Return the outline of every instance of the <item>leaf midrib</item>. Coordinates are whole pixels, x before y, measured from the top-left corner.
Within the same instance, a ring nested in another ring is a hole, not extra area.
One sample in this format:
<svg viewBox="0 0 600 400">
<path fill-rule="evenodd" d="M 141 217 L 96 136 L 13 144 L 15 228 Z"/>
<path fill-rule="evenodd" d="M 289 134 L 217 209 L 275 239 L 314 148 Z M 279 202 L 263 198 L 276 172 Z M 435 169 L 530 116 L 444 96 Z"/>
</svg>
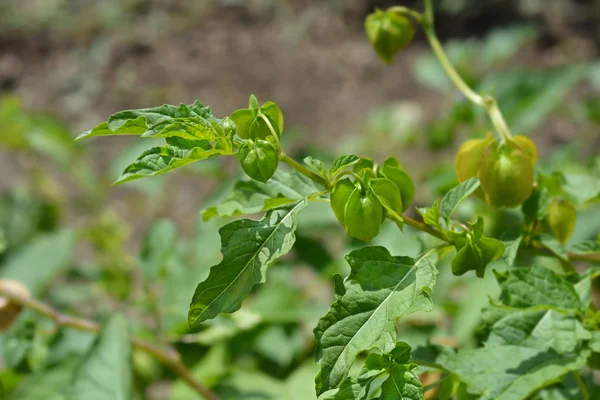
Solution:
<svg viewBox="0 0 600 400">
<path fill-rule="evenodd" d="M 194 320 L 194 324 L 204 312 L 204 311 L 209 309 L 232 285 L 248 267 L 253 262 L 256 257 L 265 246 L 272 238 L 274 234 L 279 228 L 283 221 L 287 219 L 295 211 L 297 207 L 304 202 L 300 201 L 294 207 L 290 208 L 289 212 L 275 225 L 273 230 L 256 251 L 241 270 L 235 277 L 227 286 L 225 289 L 220 292 L 218 296 L 214 298 Z"/>
</svg>

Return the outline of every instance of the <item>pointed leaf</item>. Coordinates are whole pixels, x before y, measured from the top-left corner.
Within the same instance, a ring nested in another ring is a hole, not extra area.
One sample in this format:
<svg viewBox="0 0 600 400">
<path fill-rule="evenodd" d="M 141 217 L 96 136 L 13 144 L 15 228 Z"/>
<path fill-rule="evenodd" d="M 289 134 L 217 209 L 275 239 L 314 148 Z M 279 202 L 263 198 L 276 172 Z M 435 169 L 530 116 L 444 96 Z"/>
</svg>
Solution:
<svg viewBox="0 0 600 400">
<path fill-rule="evenodd" d="M 436 271 L 431 251 L 416 261 L 406 257 L 392 257 L 384 247 L 366 247 L 347 254 L 346 258 L 351 267 L 352 272 L 345 282 L 346 292 L 337 299 L 328 312 L 320 321 L 314 331 L 317 342 L 317 359 L 321 370 L 316 380 L 318 394 L 339 386 L 345 378 L 356 356 L 363 351 L 376 347 L 385 352 L 390 351 L 394 348 L 396 340 L 396 322 L 399 317 L 420 310 L 431 310 L 432 305 L 428 290 L 435 284 Z"/>
<path fill-rule="evenodd" d="M 303 159 L 304 163 L 310 167 L 312 171 L 316 173 L 321 176 L 327 180 L 328 179 L 327 172 L 325 165 L 323 162 L 310 156 L 307 157 Z"/>
<path fill-rule="evenodd" d="M 226 139 L 219 139 L 216 145 L 212 146 L 208 140 L 189 140 L 176 137 L 167 138 L 167 145 L 159 147 L 153 147 L 147 150 L 140 155 L 137 160 L 126 168 L 119 179 L 114 184 L 118 184 L 146 177 L 155 176 L 197 161 L 220 155 L 233 155 L 233 149 Z"/>
<path fill-rule="evenodd" d="M 198 140 L 203 139 L 212 140 L 216 137 L 227 136 L 234 128 L 234 124 L 228 119 L 219 119 L 214 117 L 211 108 L 202 105 L 197 101 L 190 105 L 175 106 L 166 104 L 158 107 L 121 111 L 111 115 L 107 121 L 100 124 L 93 129 L 81 134 L 76 140 L 96 136 L 119 135 L 142 135 L 146 137 L 170 137 L 175 136 L 191 140 Z"/>
<path fill-rule="evenodd" d="M 479 188 L 479 180 L 476 178 L 470 178 L 452 189 L 447 193 L 445 194 L 440 203 L 440 215 L 444 220 L 448 221 L 453 214 L 464 200 Z"/>
<path fill-rule="evenodd" d="M 223 202 L 215 206 L 209 207 L 202 212 L 203 219 L 206 221 L 215 216 L 226 217 L 232 217 L 241 215 L 252 214 L 278 207 L 287 203 L 291 203 L 323 190 L 308 178 L 294 171 L 289 172 L 279 169 L 271 178 L 268 182 L 264 183 L 251 180 L 241 180 L 237 181 L 232 191 Z"/>
<path fill-rule="evenodd" d="M 233 312 L 239 309 L 243 300 L 256 284 L 265 282 L 267 269 L 274 260 L 287 253 L 291 248 L 295 240 L 296 216 L 307 204 L 307 200 L 302 200 L 293 204 L 277 209 L 270 210 L 261 221 L 245 220 L 239 220 L 226 225 L 219 230 L 221 236 L 223 260 L 218 264 L 212 267 L 208 278 L 198 286 L 192 300 L 188 316 L 190 326 L 194 327 L 205 320 L 213 318 L 221 312 Z"/>
</svg>

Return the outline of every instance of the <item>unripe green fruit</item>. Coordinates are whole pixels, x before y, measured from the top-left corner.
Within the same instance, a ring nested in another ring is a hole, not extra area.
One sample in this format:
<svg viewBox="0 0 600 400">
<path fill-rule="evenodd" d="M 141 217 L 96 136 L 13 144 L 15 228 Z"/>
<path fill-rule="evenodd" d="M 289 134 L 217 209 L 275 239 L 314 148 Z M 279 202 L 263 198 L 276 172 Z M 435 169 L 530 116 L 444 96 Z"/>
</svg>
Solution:
<svg viewBox="0 0 600 400">
<path fill-rule="evenodd" d="M 529 157 L 531 162 L 534 167 L 537 162 L 537 148 L 535 144 L 532 140 L 525 136 L 517 135 L 513 139 Z"/>
<path fill-rule="evenodd" d="M 370 243 L 373 238 L 379 233 L 383 216 L 383 207 L 373 192 L 368 189 L 365 194 L 361 190 L 357 189 L 351 195 L 346 205 L 345 212 L 345 227 L 348 235 L 366 242 Z"/>
<path fill-rule="evenodd" d="M 402 200 L 400 191 L 396 184 L 390 180 L 385 178 L 378 178 L 376 179 L 371 179 L 369 183 L 370 188 L 384 208 L 383 218 L 385 218 L 385 214 L 387 214 L 395 220 L 399 221 L 403 220 L 401 216 L 403 211 Z"/>
<path fill-rule="evenodd" d="M 361 188 L 359 184 L 355 184 L 347 178 L 341 180 L 336 183 L 332 191 L 330 204 L 335 215 L 339 222 L 345 229 L 348 235 L 364 241 L 369 242 L 379 233 L 380 227 L 384 216 L 383 207 L 377 197 L 370 188 Z"/>
<path fill-rule="evenodd" d="M 534 177 L 533 165 L 530 158 L 524 150 L 514 142 L 510 140 L 498 145 L 491 143 L 485 149 L 481 159 L 478 174 L 483 192 L 488 203 L 496 207 L 515 207 L 523 203 L 530 195 L 533 189 Z"/>
<path fill-rule="evenodd" d="M 277 170 L 279 159 L 277 150 L 274 145 L 267 141 L 263 140 L 258 140 L 255 142 L 252 140 L 248 140 L 239 150 L 238 154 L 241 166 L 245 173 L 252 179 L 262 182 L 267 182 Z"/>
<path fill-rule="evenodd" d="M 357 189 L 350 179 L 346 178 L 337 182 L 333 188 L 330 200 L 330 204 L 335 216 L 341 225 L 345 227 L 345 208 L 349 198 L 353 192 Z"/>
<path fill-rule="evenodd" d="M 461 183 L 469 179 L 478 175 L 479 168 L 482 156 L 485 149 L 491 143 L 496 143 L 496 141 L 489 133 L 485 139 L 472 139 L 465 141 L 459 148 L 455 160 L 455 168 L 458 182 Z M 483 192 L 480 187 L 475 191 L 474 195 L 482 199 L 486 199 Z"/>
<path fill-rule="evenodd" d="M 572 235 L 574 231 L 576 219 L 576 210 L 574 206 L 570 201 L 561 199 L 554 199 L 547 210 L 546 219 L 552 233 L 557 240 L 563 244 L 566 244 Z"/>
<path fill-rule="evenodd" d="M 380 175 L 392 181 L 399 189 L 402 203 L 402 211 L 406 211 L 414 199 L 415 191 L 415 187 L 413 182 L 409 175 L 404 170 L 400 162 L 393 157 L 388 157 L 384 162 L 380 171 Z"/>
<path fill-rule="evenodd" d="M 381 59 L 388 64 L 392 64 L 394 56 L 411 41 L 414 35 L 414 27 L 409 19 L 392 11 L 387 11 L 377 10 L 368 16 L 365 21 L 365 28 L 367 36 Z"/>
</svg>

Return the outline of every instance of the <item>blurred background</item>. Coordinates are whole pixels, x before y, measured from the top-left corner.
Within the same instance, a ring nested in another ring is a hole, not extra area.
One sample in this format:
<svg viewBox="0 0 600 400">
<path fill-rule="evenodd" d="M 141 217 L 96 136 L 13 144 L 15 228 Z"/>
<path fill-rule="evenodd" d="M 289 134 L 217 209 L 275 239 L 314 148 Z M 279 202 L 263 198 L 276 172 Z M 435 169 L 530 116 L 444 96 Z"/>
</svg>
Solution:
<svg viewBox="0 0 600 400">
<path fill-rule="evenodd" d="M 295 252 L 270 273 L 269 284 L 260 287 L 239 313 L 214 320 L 202 333 L 187 332 L 186 313 L 194 288 L 220 258 L 218 229 L 226 219 L 203 220 L 199 211 L 225 197 L 240 174 L 236 160 L 211 159 L 170 174 L 111 187 L 126 165 L 151 144 L 135 138 L 98 138 L 76 143 L 73 138 L 119 110 L 200 101 L 221 117 L 247 105 L 249 93 L 278 103 L 286 118 L 285 142 L 297 159 L 309 154 L 327 161 L 349 152 L 380 159 L 391 154 L 400 159 L 417 184 L 416 206 L 427 206 L 457 183 L 452 164 L 457 147 L 467 138 L 484 136 L 490 128 L 486 115 L 465 101 L 449 82 L 418 29 L 413 43 L 389 67 L 380 62 L 364 34 L 364 19 L 372 10 L 398 4 L 421 8 L 421 1 L 327 0 L 0 0 L 0 276 L 24 280 L 35 295 L 63 310 L 100 320 L 117 309 L 131 317 L 139 335 L 173 341 L 202 381 L 216 388 L 224 398 L 274 398 L 300 381 L 298 399 L 310 399 L 314 374 L 312 328 L 331 302 L 331 273 L 345 270 L 342 251 L 356 244 L 349 242 L 327 208 L 312 208 L 301 225 Z M 578 225 L 573 241 L 594 237 L 600 229 L 600 211 L 588 202 L 600 194 L 600 0 L 438 0 L 436 22 L 438 33 L 453 63 L 468 83 L 478 90 L 495 95 L 514 133 L 530 136 L 537 142 L 542 172 L 562 171 L 588 223 Z M 493 282 L 448 277 L 435 312 L 406 329 L 418 344 L 435 335 L 468 347 L 482 304 L 466 307 L 469 295 L 494 293 Z M 44 324 L 32 317 L 17 334 L 41 335 L 45 356 L 35 353 L 0 365 L 0 375 L 17 394 L 9 399 L 29 399 L 25 381 L 84 352 L 92 337 L 73 331 L 44 337 Z M 136 353 L 137 396 L 150 399 L 195 399 L 185 386 L 144 353 Z M 398 254 L 416 255 L 428 239 L 408 230 L 399 234 L 391 224 L 379 240 Z M 519 223 L 511 212 L 491 210 L 479 202 L 467 202 L 462 213 L 467 216 L 475 209 L 487 216 L 486 226 L 496 234 L 514 229 Z M 250 385 L 260 397 L 239 394 Z M 277 392 L 261 393 L 269 386 Z"/>
</svg>

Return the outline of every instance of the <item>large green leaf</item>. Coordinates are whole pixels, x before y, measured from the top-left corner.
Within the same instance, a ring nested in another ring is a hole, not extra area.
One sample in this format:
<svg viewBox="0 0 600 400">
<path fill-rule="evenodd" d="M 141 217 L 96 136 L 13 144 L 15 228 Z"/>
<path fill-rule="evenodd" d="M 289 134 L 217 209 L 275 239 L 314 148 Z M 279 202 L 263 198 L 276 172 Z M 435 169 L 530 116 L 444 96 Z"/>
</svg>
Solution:
<svg viewBox="0 0 600 400">
<path fill-rule="evenodd" d="M 357 355 L 362 352 L 376 347 L 385 352 L 393 350 L 396 340 L 396 322 L 399 317 L 420 310 L 431 310 L 432 304 L 429 293 L 435 282 L 436 271 L 432 252 L 427 253 L 416 261 L 407 257 L 392 257 L 385 247 L 364 247 L 345 256 L 351 268 L 351 273 L 344 283 L 343 288 L 338 288 L 338 298 L 329 311 L 320 321 L 314 331 L 317 342 L 317 359 L 321 369 L 316 379 L 317 392 L 320 394 L 330 389 L 338 387 L 345 378 Z"/>
<path fill-rule="evenodd" d="M 90 400 L 131 400 L 132 381 L 131 368 L 131 344 L 128 329 L 128 323 L 124 316 L 117 314 L 110 319 L 91 348 L 85 356 L 82 363 L 77 370 L 71 387 L 67 389 L 67 398 L 75 400 L 85 399 Z"/>
<path fill-rule="evenodd" d="M 168 137 L 166 146 L 161 146 L 153 147 L 143 152 L 133 163 L 126 167 L 121 176 L 114 184 L 118 184 L 146 177 L 159 175 L 169 171 L 197 161 L 220 155 L 230 155 L 234 154 L 233 148 L 228 138 L 217 138 L 214 145 L 205 139 L 195 140 L 186 139 L 178 137 Z"/>
<path fill-rule="evenodd" d="M 571 371 L 578 370 L 584 366 L 590 350 L 582 350 L 563 356 L 558 355 L 554 350 L 540 350 L 536 348 L 513 345 L 503 345 L 499 346 L 462 350 L 451 356 L 444 355 L 438 362 L 445 368 L 459 377 L 461 381 L 467 385 L 469 393 L 480 395 L 479 400 L 512 400 L 525 399 L 538 390 L 560 380 L 565 375 Z"/>
<path fill-rule="evenodd" d="M 203 211 L 203 217 L 206 221 L 215 216 L 228 217 L 251 214 L 272 209 L 287 203 L 291 203 L 323 190 L 317 186 L 308 178 L 294 171 L 288 172 L 280 169 L 265 183 L 260 182 L 253 180 L 240 180 L 236 182 L 232 192 L 228 195 L 224 201 L 217 205 L 208 208 Z"/>
<path fill-rule="evenodd" d="M 274 260 L 288 252 L 295 241 L 296 219 L 297 214 L 308 204 L 305 199 L 281 208 L 270 210 L 261 221 L 246 220 L 239 220 L 226 225 L 219 230 L 222 239 L 221 250 L 224 258 L 220 263 L 212 267 L 208 278 L 199 284 L 193 297 L 188 316 L 190 326 L 194 326 L 223 312 L 233 312 L 239 309 L 243 300 L 254 286 L 265 281 L 267 268 Z"/>
<path fill-rule="evenodd" d="M 145 137 L 170 137 L 175 136 L 191 140 L 197 140 L 201 139 L 212 140 L 219 136 L 225 136 L 233 131 L 234 127 L 232 122 L 228 119 L 218 119 L 214 117 L 211 108 L 203 105 L 197 101 L 190 105 L 175 106 L 166 104 L 158 107 L 120 111 L 110 116 L 107 121 L 88 131 L 81 134 L 77 139 L 99 136 L 118 135 L 141 135 Z"/>
<path fill-rule="evenodd" d="M 540 389 L 562 380 L 569 372 L 581 369 L 590 353 L 586 343 L 593 337 L 578 319 L 582 309 L 588 307 L 591 299 L 582 288 L 590 285 L 589 275 L 563 276 L 543 267 L 513 269 L 496 275 L 502 290 L 499 304 L 493 303 L 483 311 L 483 326 L 479 332 L 484 338 L 484 348 L 461 350 L 454 354 L 445 353 L 437 361 L 467 386 L 467 391 L 484 399 L 525 399 Z"/>
</svg>

